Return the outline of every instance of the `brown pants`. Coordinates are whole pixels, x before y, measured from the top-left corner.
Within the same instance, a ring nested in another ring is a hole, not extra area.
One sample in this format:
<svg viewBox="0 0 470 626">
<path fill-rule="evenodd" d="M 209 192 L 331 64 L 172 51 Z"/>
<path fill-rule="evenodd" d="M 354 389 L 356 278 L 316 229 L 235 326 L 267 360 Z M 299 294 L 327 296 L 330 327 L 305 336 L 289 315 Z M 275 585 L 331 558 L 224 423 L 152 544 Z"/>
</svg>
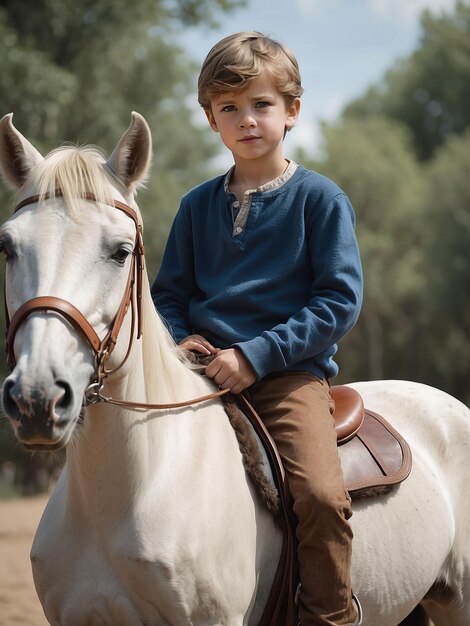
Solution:
<svg viewBox="0 0 470 626">
<path fill-rule="evenodd" d="M 334 626 L 355 624 L 357 617 L 352 598 L 350 575 L 352 532 L 348 520 L 352 514 L 350 499 L 346 491 L 338 453 L 332 413 L 334 406 L 330 395 L 328 383 L 303 372 L 284 374 L 255 383 L 249 390 L 249 395 L 254 408 L 261 416 L 276 444 L 284 464 L 289 486 L 294 502 L 294 511 L 298 519 L 297 533 L 300 576 L 302 587 L 300 599 L 300 617 L 303 626 Z"/>
</svg>

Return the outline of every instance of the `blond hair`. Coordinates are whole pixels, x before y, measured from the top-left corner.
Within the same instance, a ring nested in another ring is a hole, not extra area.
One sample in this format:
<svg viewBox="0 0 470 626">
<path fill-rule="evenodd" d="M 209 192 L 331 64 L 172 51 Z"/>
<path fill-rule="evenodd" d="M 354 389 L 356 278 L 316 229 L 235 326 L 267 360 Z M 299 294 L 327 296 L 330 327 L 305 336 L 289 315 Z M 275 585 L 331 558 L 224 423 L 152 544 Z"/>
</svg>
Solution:
<svg viewBox="0 0 470 626">
<path fill-rule="evenodd" d="M 204 109 L 209 110 L 213 98 L 224 93 L 242 90 L 247 87 L 248 82 L 266 71 L 270 73 L 275 86 L 284 97 L 289 104 L 296 98 L 302 96 L 303 90 L 298 64 L 293 54 L 286 46 L 259 32 L 254 31 L 234 34 L 222 39 L 211 49 L 203 63 L 198 82 L 198 101 Z"/>
</svg>

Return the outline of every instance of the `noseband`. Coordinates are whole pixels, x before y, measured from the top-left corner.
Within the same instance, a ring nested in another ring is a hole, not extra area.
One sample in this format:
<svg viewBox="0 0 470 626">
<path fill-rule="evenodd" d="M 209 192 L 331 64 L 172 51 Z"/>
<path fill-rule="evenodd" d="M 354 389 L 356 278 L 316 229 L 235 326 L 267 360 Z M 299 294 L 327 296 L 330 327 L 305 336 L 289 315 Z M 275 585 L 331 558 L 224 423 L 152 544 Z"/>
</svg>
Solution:
<svg viewBox="0 0 470 626">
<path fill-rule="evenodd" d="M 142 282 L 144 266 L 144 248 L 141 225 L 136 210 L 124 203 L 113 199 L 104 201 L 104 203 L 123 212 L 134 221 L 136 229 L 136 235 L 132 261 L 125 291 L 116 315 L 106 336 L 101 340 L 89 322 L 75 306 L 64 299 L 53 296 L 40 296 L 29 300 L 21 305 L 10 320 L 5 301 L 6 317 L 6 347 L 8 364 L 12 370 L 15 366 L 14 343 L 17 330 L 30 314 L 40 311 L 57 313 L 65 319 L 82 334 L 90 346 L 95 356 L 96 366 L 95 376 L 85 392 L 85 404 L 92 404 L 102 401 L 125 407 L 139 409 L 162 409 L 183 407 L 208 400 L 228 392 L 226 389 L 192 400 L 168 404 L 150 404 L 118 400 L 103 396 L 101 392 L 105 378 L 122 367 L 130 354 L 135 328 L 135 318 L 137 312 L 137 340 L 142 336 Z M 130 306 L 132 314 L 132 322 L 128 349 L 122 362 L 115 369 L 107 370 L 106 364 L 115 347 L 122 324 Z M 62 197 L 60 188 L 54 194 L 42 196 L 34 195 L 23 200 L 14 208 L 14 214 L 26 206 L 51 197 Z M 96 195 L 88 192 L 81 196 L 87 201 L 97 202 Z"/>
</svg>

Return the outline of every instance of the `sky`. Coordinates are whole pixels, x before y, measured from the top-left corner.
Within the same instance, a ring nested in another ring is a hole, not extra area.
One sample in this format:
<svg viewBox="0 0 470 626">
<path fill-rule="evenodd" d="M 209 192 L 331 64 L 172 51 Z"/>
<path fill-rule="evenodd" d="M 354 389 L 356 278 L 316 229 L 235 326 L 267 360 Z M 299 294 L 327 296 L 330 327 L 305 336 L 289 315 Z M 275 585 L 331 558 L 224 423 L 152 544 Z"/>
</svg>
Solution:
<svg viewBox="0 0 470 626">
<path fill-rule="evenodd" d="M 302 97 L 301 115 L 296 127 L 286 138 L 285 147 L 286 156 L 298 145 L 305 147 L 308 154 L 315 155 L 319 152 L 321 136 L 319 126 L 321 120 L 334 121 L 348 102 L 364 93 L 368 86 L 377 82 L 398 60 L 407 56 L 417 47 L 421 35 L 420 16 L 424 8 L 438 14 L 452 11 L 456 0 L 248 0 L 246 6 L 223 16 L 224 24 L 213 31 L 201 26 L 186 30 L 180 42 L 196 62 L 201 63 L 212 45 L 225 36 L 239 31 L 258 30 L 286 44 L 293 52 L 299 63 L 305 93 Z M 206 124 L 204 114 L 198 109 L 195 120 Z"/>
</svg>

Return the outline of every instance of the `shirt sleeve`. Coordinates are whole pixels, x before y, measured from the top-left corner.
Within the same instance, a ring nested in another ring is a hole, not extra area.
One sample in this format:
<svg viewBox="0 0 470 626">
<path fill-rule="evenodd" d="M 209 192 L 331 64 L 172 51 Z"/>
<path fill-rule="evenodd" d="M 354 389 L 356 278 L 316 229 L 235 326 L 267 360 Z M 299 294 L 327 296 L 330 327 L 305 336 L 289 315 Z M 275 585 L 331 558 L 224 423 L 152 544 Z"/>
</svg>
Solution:
<svg viewBox="0 0 470 626">
<path fill-rule="evenodd" d="M 355 233 L 355 219 L 353 209 L 346 195 L 342 192 L 334 197 L 324 209 L 318 213 L 312 212 L 306 224 L 310 259 L 314 277 L 309 302 L 283 323 L 265 331 L 260 335 L 250 340 L 233 344 L 241 351 L 252 366 L 259 380 L 270 373 L 282 371 L 304 360 L 310 359 L 330 350 L 353 326 L 357 320 L 362 302 L 362 272 L 359 251 Z"/>
<path fill-rule="evenodd" d="M 176 343 L 180 341 L 192 333 L 188 317 L 189 302 L 196 289 L 196 283 L 194 275 L 194 260 L 191 230 L 190 214 L 182 204 L 174 220 L 168 239 L 160 268 L 151 288 L 152 299 L 158 312 L 166 324 Z"/>
</svg>

